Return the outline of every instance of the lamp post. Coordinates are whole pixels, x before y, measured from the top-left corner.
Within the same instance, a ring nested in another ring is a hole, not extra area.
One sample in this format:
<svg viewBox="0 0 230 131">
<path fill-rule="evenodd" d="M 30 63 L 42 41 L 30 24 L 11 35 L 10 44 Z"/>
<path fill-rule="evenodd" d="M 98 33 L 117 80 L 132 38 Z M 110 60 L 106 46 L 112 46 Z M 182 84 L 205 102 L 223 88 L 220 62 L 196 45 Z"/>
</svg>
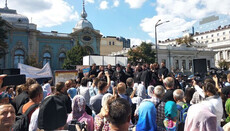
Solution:
<svg viewBox="0 0 230 131">
<path fill-rule="evenodd" d="M 156 61 L 154 61 L 158 63 L 158 47 L 157 34 L 157 26 L 161 25 L 161 24 L 170 22 L 171 21 L 166 21 L 159 23 L 161 20 L 160 18 L 155 25 L 155 42 L 156 56 Z"/>
</svg>

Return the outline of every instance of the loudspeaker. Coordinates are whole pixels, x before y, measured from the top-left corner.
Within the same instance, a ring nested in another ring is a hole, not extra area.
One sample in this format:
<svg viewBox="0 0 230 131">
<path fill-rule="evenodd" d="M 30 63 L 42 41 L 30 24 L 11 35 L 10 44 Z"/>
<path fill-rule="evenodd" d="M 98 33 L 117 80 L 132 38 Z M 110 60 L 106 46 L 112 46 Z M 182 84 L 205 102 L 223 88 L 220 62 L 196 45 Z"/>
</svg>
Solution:
<svg viewBox="0 0 230 131">
<path fill-rule="evenodd" d="M 193 59 L 193 68 L 194 74 L 198 73 L 202 75 L 206 74 L 207 72 L 207 66 L 206 59 Z"/>
<path fill-rule="evenodd" d="M 16 68 L 10 68 L 6 69 L 0 69 L 0 74 L 14 75 L 16 75 L 20 74 L 20 69 Z"/>
</svg>

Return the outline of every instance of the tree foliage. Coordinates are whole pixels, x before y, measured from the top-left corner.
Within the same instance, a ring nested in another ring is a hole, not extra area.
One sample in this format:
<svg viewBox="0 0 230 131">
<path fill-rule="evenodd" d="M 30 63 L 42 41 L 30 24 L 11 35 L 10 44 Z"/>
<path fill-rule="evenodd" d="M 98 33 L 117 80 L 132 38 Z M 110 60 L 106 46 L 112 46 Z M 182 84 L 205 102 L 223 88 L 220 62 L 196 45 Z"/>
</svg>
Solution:
<svg viewBox="0 0 230 131">
<path fill-rule="evenodd" d="M 137 47 L 132 49 L 132 47 L 129 51 L 128 54 L 128 59 L 130 63 L 135 64 L 142 63 L 146 63 L 151 64 L 149 63 L 154 63 L 155 59 L 155 53 L 153 49 L 152 51 L 152 44 L 150 43 L 142 42 L 140 46 Z"/>
<path fill-rule="evenodd" d="M 230 63 L 225 61 L 226 60 L 222 60 L 218 62 L 219 67 L 222 69 L 223 69 L 227 70 L 229 67 L 229 65 Z"/>
<path fill-rule="evenodd" d="M 42 68 L 43 64 L 42 66 L 42 61 L 39 62 L 38 57 L 37 58 L 34 54 L 32 55 L 28 55 L 26 60 L 25 63 L 26 64 L 34 67 L 41 68 Z"/>
<path fill-rule="evenodd" d="M 88 54 L 85 48 L 83 48 L 78 42 L 73 48 L 68 51 L 65 59 L 63 64 L 63 68 L 66 69 L 76 69 L 76 65 L 82 65 L 83 63 L 83 56 L 89 55 Z"/>
<path fill-rule="evenodd" d="M 8 45 L 5 41 L 6 38 L 7 40 L 7 32 L 5 28 L 5 20 L 3 20 L 0 16 L 0 49 L 6 50 L 8 47 Z M 4 53 L 0 53 L 0 58 L 4 56 L 5 54 Z"/>
<path fill-rule="evenodd" d="M 191 46 L 192 44 L 192 42 L 196 41 L 190 36 L 184 36 L 184 37 L 176 39 L 176 42 L 178 45 L 185 44 L 188 46 Z"/>
</svg>

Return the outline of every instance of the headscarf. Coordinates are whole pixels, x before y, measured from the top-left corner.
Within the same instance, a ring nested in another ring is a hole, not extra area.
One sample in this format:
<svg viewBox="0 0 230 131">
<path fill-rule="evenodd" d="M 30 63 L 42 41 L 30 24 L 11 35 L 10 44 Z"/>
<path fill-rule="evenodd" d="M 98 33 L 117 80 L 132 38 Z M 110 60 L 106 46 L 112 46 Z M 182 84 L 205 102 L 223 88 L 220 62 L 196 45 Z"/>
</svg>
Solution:
<svg viewBox="0 0 230 131">
<path fill-rule="evenodd" d="M 137 96 L 138 96 L 144 99 L 146 98 L 146 89 L 144 85 L 143 84 L 139 84 L 137 90 Z"/>
<path fill-rule="evenodd" d="M 227 100 L 225 104 L 225 109 L 228 116 L 225 121 L 228 122 L 230 122 L 230 98 L 228 99 Z"/>
<path fill-rule="evenodd" d="M 108 93 L 105 93 L 107 94 L 103 95 L 102 99 L 101 106 L 105 106 L 107 103 L 108 100 L 110 100 L 108 99 L 112 97 L 112 94 Z"/>
<path fill-rule="evenodd" d="M 77 96 L 77 89 L 72 87 L 73 88 L 68 89 L 67 92 L 70 96 L 72 100 L 76 94 Z"/>
<path fill-rule="evenodd" d="M 167 117 L 169 119 L 174 119 L 177 115 L 177 106 L 175 102 L 173 101 L 168 101 L 167 103 L 166 101 L 165 108 L 165 117 Z"/>
<path fill-rule="evenodd" d="M 148 85 L 147 92 L 149 97 L 153 97 L 154 95 L 154 86 L 150 85 L 149 87 Z"/>
<path fill-rule="evenodd" d="M 187 131 L 219 131 L 218 127 L 217 126 L 217 118 L 215 114 L 213 114 L 207 105 L 200 103 L 196 104 L 195 104 L 190 107 L 187 113 L 187 116 L 185 122 L 184 130 Z"/>
<path fill-rule="evenodd" d="M 176 130 L 177 126 L 176 128 L 177 122 L 174 118 L 177 117 L 177 106 L 175 102 L 173 101 L 168 101 L 167 103 L 166 101 L 165 108 L 165 117 L 166 117 L 164 121 L 163 120 L 164 126 L 165 126 L 167 130 L 173 131 Z"/>
<path fill-rule="evenodd" d="M 136 126 L 136 130 L 139 131 L 157 131 L 156 118 L 156 110 L 155 106 L 152 102 L 148 101 L 145 101 L 141 103 L 138 110 L 139 117 L 138 122 Z"/>
<path fill-rule="evenodd" d="M 84 97 L 80 95 L 77 95 L 73 98 L 72 103 L 72 115 L 73 119 L 74 119 L 78 120 L 85 112 L 86 101 L 85 101 Z"/>
<path fill-rule="evenodd" d="M 1 92 L 0 95 L 0 103 L 4 103 L 5 104 L 9 103 L 9 97 L 8 96 L 5 92 Z"/>
</svg>

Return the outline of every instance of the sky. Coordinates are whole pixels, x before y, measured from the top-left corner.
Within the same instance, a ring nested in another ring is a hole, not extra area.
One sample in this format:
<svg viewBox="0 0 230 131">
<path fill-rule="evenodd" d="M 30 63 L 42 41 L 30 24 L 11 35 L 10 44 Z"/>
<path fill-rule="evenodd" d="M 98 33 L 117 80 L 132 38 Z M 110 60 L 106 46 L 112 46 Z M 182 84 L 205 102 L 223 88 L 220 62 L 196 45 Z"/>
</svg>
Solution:
<svg viewBox="0 0 230 131">
<path fill-rule="evenodd" d="M 184 30 L 191 30 L 192 26 L 196 25 L 201 19 L 212 15 L 219 16 L 222 20 L 218 21 L 214 24 L 210 24 L 212 28 L 217 28 L 219 24 L 226 25 L 230 24 L 230 0 L 158 0 L 85 0 L 85 8 L 88 15 L 87 19 L 93 24 L 94 29 L 100 30 L 100 33 L 104 36 L 115 36 L 120 37 L 120 36 L 131 39 L 131 45 L 138 45 L 143 41 L 155 43 L 155 31 L 154 27 L 157 21 L 161 19 L 161 22 L 170 21 L 170 22 L 161 24 L 157 28 L 158 40 L 163 40 L 175 38 L 182 36 Z M 31 23 L 37 24 L 38 30 L 46 32 L 57 31 L 60 33 L 71 33 L 77 22 L 81 19 L 82 5 L 82 0 L 8 0 L 8 8 L 12 9 L 16 9 L 18 14 L 24 15 L 28 17 Z M 0 6 L 2 9 L 5 5 L 5 0 L 0 0 Z M 202 27 L 196 29 L 196 31 Z"/>
</svg>

